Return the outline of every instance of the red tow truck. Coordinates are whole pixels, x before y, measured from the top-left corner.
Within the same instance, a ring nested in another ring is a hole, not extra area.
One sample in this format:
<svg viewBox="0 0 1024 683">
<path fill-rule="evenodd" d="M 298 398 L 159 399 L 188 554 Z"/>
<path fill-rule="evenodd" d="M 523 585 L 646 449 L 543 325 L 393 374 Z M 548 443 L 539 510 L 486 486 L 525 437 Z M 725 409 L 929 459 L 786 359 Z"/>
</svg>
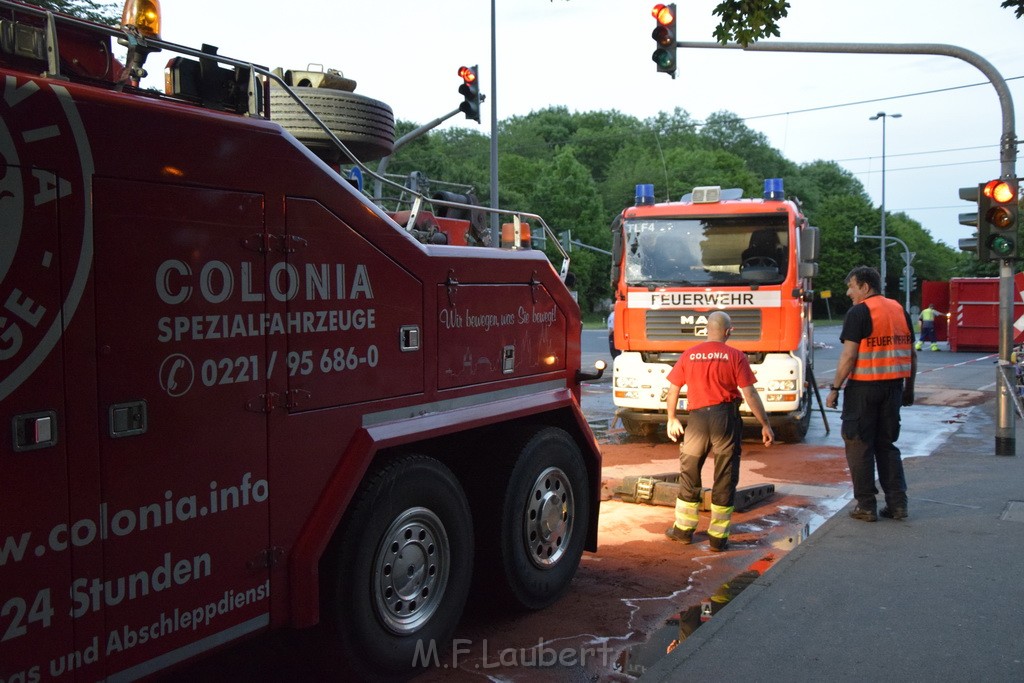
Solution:
<svg viewBox="0 0 1024 683">
<path fill-rule="evenodd" d="M 476 572 L 487 571 L 488 600 L 499 592 L 530 609 L 545 608 L 567 592 L 584 550 L 596 550 L 600 453 L 580 408 L 580 382 L 600 374 L 580 371 L 580 310 L 548 258 L 515 239 L 511 249 L 473 245 L 469 206 L 419 196 L 405 212 L 390 211 L 366 196 L 335 162 L 350 146 L 378 159 L 389 152 L 390 109 L 346 90 L 289 81 L 262 67 L 162 41 L 154 3 L 128 4 L 120 30 L 0 0 L 0 219 L 0 483 L 0 681 L 135 680 L 172 668 L 239 639 L 274 629 L 329 625 L 338 651 L 364 676 L 399 676 L 450 644 Z M 141 86 L 146 63 L 169 55 L 165 93 Z M 511 214 L 510 230 L 551 231 L 538 216 Z M 313 114 L 323 89 L 330 115 L 295 124 L 297 111 Z M 289 115 L 288 129 L 273 117 L 276 104 Z"/>
</svg>

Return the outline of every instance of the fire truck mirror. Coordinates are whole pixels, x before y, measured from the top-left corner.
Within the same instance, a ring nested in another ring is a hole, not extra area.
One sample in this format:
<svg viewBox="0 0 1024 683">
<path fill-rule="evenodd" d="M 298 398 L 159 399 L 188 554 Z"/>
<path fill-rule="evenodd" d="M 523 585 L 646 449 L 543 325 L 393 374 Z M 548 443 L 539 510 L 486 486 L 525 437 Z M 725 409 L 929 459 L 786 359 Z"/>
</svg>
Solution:
<svg viewBox="0 0 1024 683">
<path fill-rule="evenodd" d="M 818 264 L 809 262 L 800 262 L 799 277 L 804 278 L 813 278 L 817 276 L 818 272 Z"/>
<path fill-rule="evenodd" d="M 809 226 L 801 229 L 800 234 L 801 260 L 809 262 L 817 262 L 820 257 L 820 233 L 817 227 Z M 810 274 L 803 277 L 812 277 Z"/>
<path fill-rule="evenodd" d="M 621 228 L 622 218 L 620 213 L 613 220 L 611 225 L 612 241 L 612 260 L 613 272 L 617 273 L 622 259 L 622 232 Z M 617 277 L 615 277 L 613 282 L 617 281 Z"/>
</svg>

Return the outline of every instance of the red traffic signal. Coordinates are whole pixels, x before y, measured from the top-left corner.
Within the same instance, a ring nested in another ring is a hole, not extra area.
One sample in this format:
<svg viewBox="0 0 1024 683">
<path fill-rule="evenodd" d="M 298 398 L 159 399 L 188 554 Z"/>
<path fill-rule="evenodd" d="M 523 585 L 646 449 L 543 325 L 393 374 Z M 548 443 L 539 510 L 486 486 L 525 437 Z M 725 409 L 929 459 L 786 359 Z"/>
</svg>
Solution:
<svg viewBox="0 0 1024 683">
<path fill-rule="evenodd" d="M 674 79 L 676 71 L 677 38 L 676 23 L 676 8 L 675 4 L 664 5 L 659 3 L 652 8 L 652 14 L 656 20 L 657 25 L 652 34 L 657 46 L 655 51 L 652 55 L 652 60 L 656 63 L 658 72 L 670 74 Z"/>
<path fill-rule="evenodd" d="M 459 93 L 463 95 L 464 99 L 459 108 L 465 115 L 467 119 L 471 119 L 480 122 L 480 108 L 481 98 L 479 90 L 478 74 L 477 65 L 471 67 L 465 66 L 459 67 L 458 74 L 463 81 L 459 88 Z"/>
</svg>

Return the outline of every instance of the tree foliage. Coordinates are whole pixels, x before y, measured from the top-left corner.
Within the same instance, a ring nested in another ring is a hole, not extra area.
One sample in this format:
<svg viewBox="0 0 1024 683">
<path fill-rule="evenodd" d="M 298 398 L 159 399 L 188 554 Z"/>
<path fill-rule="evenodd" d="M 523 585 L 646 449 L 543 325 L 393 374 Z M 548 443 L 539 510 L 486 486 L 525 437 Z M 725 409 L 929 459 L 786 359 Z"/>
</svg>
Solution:
<svg viewBox="0 0 1024 683">
<path fill-rule="evenodd" d="M 25 0 L 25 2 L 56 12 L 68 14 L 99 23 L 115 26 L 120 23 L 122 6 L 116 2 L 105 2 L 94 0 Z"/>
<path fill-rule="evenodd" d="M 720 43 L 735 42 L 745 47 L 761 38 L 779 35 L 778 21 L 787 16 L 790 5 L 787 0 L 723 0 L 713 9 L 713 14 L 720 17 L 720 22 L 713 32 L 714 38 Z"/>
<path fill-rule="evenodd" d="M 1024 14 L 1024 0 L 1005 0 L 1001 3 L 1001 7 L 1006 8 L 1014 8 L 1016 18 L 1020 19 Z"/>
</svg>

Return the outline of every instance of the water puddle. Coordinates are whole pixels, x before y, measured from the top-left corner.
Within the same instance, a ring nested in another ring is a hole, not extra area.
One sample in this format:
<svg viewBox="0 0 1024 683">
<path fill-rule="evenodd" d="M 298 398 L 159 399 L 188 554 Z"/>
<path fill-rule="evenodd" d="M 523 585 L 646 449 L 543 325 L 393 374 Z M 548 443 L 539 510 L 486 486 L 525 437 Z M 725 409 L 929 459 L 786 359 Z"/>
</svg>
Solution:
<svg viewBox="0 0 1024 683">
<path fill-rule="evenodd" d="M 802 534 L 785 538 L 772 545 L 780 551 L 767 553 L 743 571 L 719 586 L 712 594 L 693 604 L 666 620 L 665 625 L 653 632 L 646 642 L 631 646 L 621 653 L 615 667 L 615 671 L 637 679 L 663 657 L 681 644 L 703 624 L 709 621 L 721 610 L 759 577 L 773 566 L 787 552 L 806 538 L 807 530 L 806 526 Z"/>
</svg>

